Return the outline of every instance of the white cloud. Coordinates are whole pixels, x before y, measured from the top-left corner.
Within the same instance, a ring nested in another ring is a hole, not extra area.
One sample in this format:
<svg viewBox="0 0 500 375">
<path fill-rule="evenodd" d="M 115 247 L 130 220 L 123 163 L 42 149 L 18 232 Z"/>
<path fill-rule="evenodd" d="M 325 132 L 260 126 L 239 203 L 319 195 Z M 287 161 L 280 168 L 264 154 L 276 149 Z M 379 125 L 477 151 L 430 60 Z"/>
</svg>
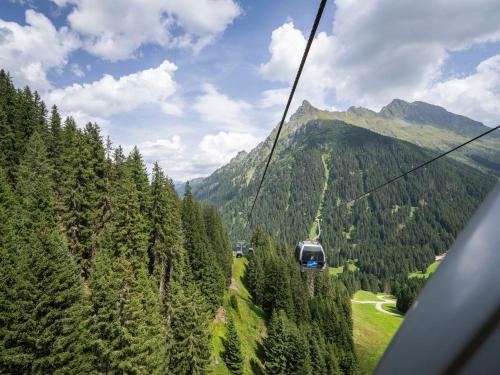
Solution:
<svg viewBox="0 0 500 375">
<path fill-rule="evenodd" d="M 500 124 L 500 55 L 496 55 L 480 63 L 477 67 L 474 73 L 466 77 L 452 78 L 443 82 L 438 82 L 429 89 L 414 93 L 412 99 L 417 100 L 421 100 L 440 105 L 453 112 L 463 114 L 475 119 L 481 119 L 488 125 L 495 126 Z"/>
<path fill-rule="evenodd" d="M 0 19 L 0 66 L 9 71 L 18 85 L 29 85 L 34 89 L 44 91 L 52 86 L 47 78 L 47 72 L 53 69 L 59 69 L 67 64 L 68 56 L 71 52 L 79 47 L 79 38 L 64 26 L 57 30 L 48 18 L 43 15 L 32 10 L 27 10 L 25 14 L 26 25 L 22 26 L 14 22 L 8 22 Z"/>
<path fill-rule="evenodd" d="M 181 137 L 177 135 L 173 135 L 169 140 L 168 138 L 162 139 L 158 139 L 154 141 L 146 141 L 142 142 L 137 145 L 145 161 L 152 164 L 156 161 L 164 161 L 170 159 L 175 159 L 185 150 L 185 146 L 182 142 Z M 124 146 L 125 151 L 130 151 L 133 147 L 132 145 Z"/>
<path fill-rule="evenodd" d="M 142 106 L 152 104 L 157 105 L 167 114 L 181 114 L 182 110 L 180 102 L 173 96 L 177 86 L 172 76 L 178 67 L 166 60 L 157 67 L 141 71 L 115 79 L 110 75 L 104 75 L 100 80 L 90 83 L 74 84 L 65 88 L 52 90 L 48 95 L 49 103 L 55 103 L 67 114 L 73 114 L 77 112 L 96 117 L 105 118 L 117 113 L 122 113 L 132 111 Z"/>
<path fill-rule="evenodd" d="M 195 159 L 199 161 L 203 161 L 211 167 L 218 167 L 228 162 L 239 152 L 243 150 L 249 151 L 259 143 L 259 139 L 248 133 L 220 132 L 216 134 L 209 134 L 204 136 L 199 145 L 200 152 Z"/>
<path fill-rule="evenodd" d="M 133 56 L 137 49 L 143 44 L 152 43 L 164 46 L 188 47 L 198 50 L 210 43 L 239 15 L 241 11 L 238 5 L 232 0 L 150 0 L 146 1 L 138 0 L 51 0 L 61 7 L 69 5 L 74 6 L 68 17 L 68 21 L 72 28 L 85 36 L 87 50 L 92 53 L 103 58 L 113 61 L 125 59 Z"/>
<path fill-rule="evenodd" d="M 271 60 L 260 66 L 260 71 L 263 77 L 271 81 L 283 81 L 287 82 L 292 80 L 297 71 L 302 55 L 299 51 L 303 51 L 306 45 L 306 41 L 301 31 L 295 28 L 293 22 L 289 21 L 273 31 L 271 38 L 271 42 L 269 46 L 269 51 L 271 54 Z"/>
<path fill-rule="evenodd" d="M 135 145 L 138 147 L 140 151 L 148 170 L 151 171 L 154 163 L 157 162 L 164 171 L 171 177 L 176 179 L 185 177 L 184 170 L 189 167 L 185 154 L 186 146 L 179 135 L 174 135 L 171 137 L 158 139 L 154 141 L 144 141 L 137 144 L 126 144 L 122 146 L 126 154 L 130 153 Z"/>
<path fill-rule="evenodd" d="M 326 106 L 326 93 L 335 86 L 335 81 L 332 68 L 333 64 L 333 52 L 336 47 L 336 39 L 324 33 L 319 33 L 316 38 L 312 47 L 295 96 L 295 100 L 291 107 L 295 107 L 304 97 L 322 107 Z M 272 58 L 266 63 L 260 66 L 260 73 L 266 80 L 291 83 L 294 79 L 306 44 L 306 39 L 300 30 L 296 29 L 294 23 L 290 21 L 273 31 L 269 50 Z M 287 87 L 263 91 L 261 103 L 263 107 L 270 107 L 274 105 L 284 105 L 291 89 Z"/>
<path fill-rule="evenodd" d="M 243 150 L 248 151 L 258 144 L 259 139 L 248 133 L 220 132 L 215 134 L 210 134 L 204 135 L 196 147 L 190 147 L 184 143 L 181 137 L 177 135 L 167 138 L 163 138 L 153 141 L 146 141 L 138 143 L 137 145 L 149 170 L 151 170 L 154 162 L 158 162 L 168 176 L 174 179 L 183 181 L 194 178 L 208 175 L 215 169 L 230 161 L 239 152 Z M 123 146 L 126 153 L 130 152 L 134 146 L 133 144 L 127 144 Z"/>
<path fill-rule="evenodd" d="M 339 102 L 366 106 L 377 109 L 395 97 L 410 98 L 416 93 L 431 89 L 442 80 L 442 71 L 450 52 L 466 50 L 475 44 L 500 41 L 500 2 L 493 0 L 481 0 L 473 2 L 462 0 L 425 0 L 416 2 L 412 0 L 391 1 L 387 0 L 377 0 L 369 2 L 352 0 L 337 0 L 332 33 L 319 33 L 314 42 L 299 86 L 298 97 L 307 98 L 322 106 L 333 94 Z M 273 31 L 269 48 L 272 57 L 260 67 L 261 74 L 266 80 L 290 83 L 294 78 L 306 41 L 304 36 L 290 21 Z M 275 102 L 280 91 L 263 92 L 263 104 L 270 106 Z"/>
<path fill-rule="evenodd" d="M 196 112 L 200 114 L 202 120 L 214 124 L 222 129 L 229 130 L 248 128 L 252 127 L 250 116 L 251 105 L 244 101 L 233 100 L 221 93 L 211 84 L 204 84 L 203 89 L 204 93 L 196 98 L 193 108 Z"/>
<path fill-rule="evenodd" d="M 80 64 L 72 64 L 71 66 L 71 70 L 73 74 L 79 78 L 83 78 L 85 76 L 85 72 L 83 71 L 79 65 Z"/>
</svg>

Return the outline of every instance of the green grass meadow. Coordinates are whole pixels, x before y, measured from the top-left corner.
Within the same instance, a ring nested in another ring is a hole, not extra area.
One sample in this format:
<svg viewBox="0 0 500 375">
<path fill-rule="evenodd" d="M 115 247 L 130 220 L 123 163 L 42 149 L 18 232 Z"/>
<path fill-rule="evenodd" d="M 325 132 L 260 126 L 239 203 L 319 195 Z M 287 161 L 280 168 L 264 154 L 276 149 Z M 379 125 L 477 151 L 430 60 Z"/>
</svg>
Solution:
<svg viewBox="0 0 500 375">
<path fill-rule="evenodd" d="M 330 275 L 337 275 L 342 273 L 343 271 L 343 266 L 338 266 L 340 267 L 330 267 L 328 268 Z M 355 264 L 351 262 L 352 263 L 348 263 L 348 266 L 349 270 L 353 272 L 357 270 L 358 269 L 356 265 Z"/>
<path fill-rule="evenodd" d="M 435 262 L 430 265 L 427 268 L 425 273 L 420 271 L 416 272 L 410 273 L 408 277 L 411 278 L 429 278 L 433 272 L 434 273 L 436 271 L 440 263 L 441 262 Z"/>
<path fill-rule="evenodd" d="M 355 345 L 359 363 L 360 374 L 370 374 L 373 370 L 402 322 L 403 318 L 388 315 L 378 311 L 375 308 L 375 304 L 370 304 L 352 303 L 353 319 L 353 333 Z M 365 291 L 359 291 L 354 295 L 354 299 L 362 301 L 378 301 L 377 296 L 373 293 Z M 388 311 L 398 313 L 395 307 L 395 303 L 385 304 L 382 307 Z"/>
</svg>

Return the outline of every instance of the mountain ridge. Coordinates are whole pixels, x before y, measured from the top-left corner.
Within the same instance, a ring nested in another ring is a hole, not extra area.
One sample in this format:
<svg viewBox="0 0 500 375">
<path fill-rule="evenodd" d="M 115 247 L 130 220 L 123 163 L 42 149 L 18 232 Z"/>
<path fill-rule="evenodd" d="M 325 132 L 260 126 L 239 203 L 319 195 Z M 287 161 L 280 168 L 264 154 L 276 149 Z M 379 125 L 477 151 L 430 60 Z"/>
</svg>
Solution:
<svg viewBox="0 0 500 375">
<path fill-rule="evenodd" d="M 415 101 L 410 103 L 400 99 L 395 99 L 390 103 L 384 107 L 377 113 L 387 117 L 400 119 L 413 124 L 425 124 L 463 133 L 469 135 L 475 135 L 488 129 L 488 127 L 481 122 L 469 118 L 465 116 L 452 113 L 442 107 L 421 101 Z"/>
<path fill-rule="evenodd" d="M 445 152 L 457 145 L 465 142 L 491 128 L 478 121 L 448 111 L 444 108 L 431 104 L 418 101 L 410 103 L 396 98 L 378 112 L 366 108 L 353 106 L 344 111 L 328 111 L 317 108 L 305 99 L 295 113 L 290 116 L 290 120 L 284 124 L 281 136 L 284 140 L 310 120 L 314 119 L 331 120 L 340 120 L 352 125 L 368 129 L 377 133 L 413 143 L 419 146 L 440 152 Z M 500 176 L 500 131 L 477 141 L 449 156 L 492 175 Z M 274 128 L 270 135 L 263 143 L 264 145 L 275 136 L 277 128 Z"/>
</svg>

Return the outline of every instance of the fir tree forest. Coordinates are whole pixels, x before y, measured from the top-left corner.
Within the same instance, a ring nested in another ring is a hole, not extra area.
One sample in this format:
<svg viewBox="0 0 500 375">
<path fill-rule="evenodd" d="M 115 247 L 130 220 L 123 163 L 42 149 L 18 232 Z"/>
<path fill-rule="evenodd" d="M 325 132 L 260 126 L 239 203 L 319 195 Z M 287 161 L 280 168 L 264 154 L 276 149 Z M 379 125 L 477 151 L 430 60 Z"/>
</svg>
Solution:
<svg viewBox="0 0 500 375">
<path fill-rule="evenodd" d="M 121 147 L 102 137 L 98 124 L 89 123 L 80 128 L 71 117 L 63 119 L 55 106 L 48 110 L 39 95 L 28 87 L 21 90 L 14 87 L 9 74 L 2 70 L 0 78 L 0 374 L 203 374 L 211 372 L 211 323 L 231 280 L 232 246 L 216 208 L 197 202 L 188 183 L 183 198 L 178 197 L 165 171 L 155 164 L 149 177 L 139 149 L 135 148 L 127 155 Z M 353 347 L 350 296 L 342 282 L 322 273 L 311 278 L 300 273 L 287 246 L 278 244 L 260 229 L 255 230 L 252 241 L 258 255 L 250 260 L 244 279 L 256 304 L 266 312 L 269 333 L 263 343 L 262 356 L 265 374 L 350 374 L 356 372 L 356 358 Z M 232 373 L 242 374 L 242 356 L 238 334 L 229 318 L 228 333 L 223 357 Z"/>
<path fill-rule="evenodd" d="M 103 141 L 98 125 L 90 123 L 80 129 L 72 118 L 62 119 L 56 107 L 48 110 L 39 96 L 28 88 L 17 90 L 6 72 L 0 71 L 0 84 L 0 374 L 204 374 L 210 369 L 210 334 L 208 325 L 229 281 L 232 258 L 230 243 L 216 209 L 198 203 L 187 189 L 183 200 L 177 197 L 172 182 L 156 164 L 149 179 L 138 148 L 126 156 L 120 146 L 113 147 L 110 140 Z"/>
</svg>

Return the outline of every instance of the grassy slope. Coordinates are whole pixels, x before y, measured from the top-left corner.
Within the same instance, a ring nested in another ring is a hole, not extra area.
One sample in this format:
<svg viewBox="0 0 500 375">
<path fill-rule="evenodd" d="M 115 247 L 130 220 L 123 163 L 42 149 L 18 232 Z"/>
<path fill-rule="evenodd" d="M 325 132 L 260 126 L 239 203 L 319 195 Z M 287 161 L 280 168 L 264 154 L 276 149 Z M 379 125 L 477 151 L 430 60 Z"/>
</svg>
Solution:
<svg viewBox="0 0 500 375">
<path fill-rule="evenodd" d="M 261 309 L 253 304 L 249 293 L 242 281 L 247 258 L 239 258 L 233 260 L 233 277 L 238 290 L 229 289 L 224 299 L 224 304 L 226 307 L 226 314 L 233 314 L 237 330 L 240 336 L 242 350 L 244 357 L 244 374 L 254 374 L 251 370 L 251 361 L 256 361 L 260 366 L 260 362 L 256 354 L 258 344 L 265 334 L 264 315 Z M 214 366 L 212 372 L 214 374 L 230 374 L 221 357 L 221 353 L 223 350 L 223 342 L 222 340 L 226 333 L 225 323 L 212 323 L 212 329 L 213 337 L 212 341 L 213 347 L 213 354 L 212 352 Z M 228 304 L 230 294 L 233 293 L 237 296 L 239 313 L 234 311 Z"/>
<path fill-rule="evenodd" d="M 343 266 L 338 266 L 340 267 L 330 267 L 328 268 L 330 275 L 337 275 L 343 272 Z M 358 269 L 356 265 L 353 263 L 349 263 L 348 266 L 350 271 L 354 272 L 355 271 Z"/>
<path fill-rule="evenodd" d="M 342 273 L 343 271 L 343 266 L 338 266 L 340 267 L 329 267 L 328 270 L 330 275 L 337 275 Z"/>
<path fill-rule="evenodd" d="M 233 314 L 242 345 L 245 360 L 244 367 L 244 374 L 252 374 L 251 361 L 255 361 L 261 365 L 256 353 L 258 344 L 265 333 L 264 315 L 261 309 L 255 306 L 252 302 L 248 291 L 243 284 L 242 279 L 247 260 L 244 258 L 234 259 L 233 266 L 233 277 L 238 290 L 229 289 L 224 299 L 224 303 L 227 310 L 226 314 Z M 374 304 L 359 304 L 353 303 L 354 339 L 359 361 L 361 374 L 369 374 L 373 369 L 402 321 L 402 319 L 382 313 L 376 310 Z M 226 331 L 224 323 L 212 323 L 213 340 L 213 374 L 230 374 L 220 356 L 223 349 L 223 341 Z M 377 301 L 376 295 L 366 291 L 359 291 L 355 294 L 354 299 L 360 300 Z M 238 297 L 239 315 L 228 306 L 229 296 L 233 293 Z M 383 307 L 389 311 L 395 312 L 395 304 L 384 304 Z M 342 272 L 342 267 L 328 269 L 331 274 Z"/>
<path fill-rule="evenodd" d="M 425 273 L 419 271 L 417 272 L 410 273 L 408 277 L 411 278 L 426 278 L 430 277 L 431 274 L 436 271 L 440 263 L 441 262 L 435 262 L 430 265 L 427 268 Z"/>
<path fill-rule="evenodd" d="M 366 304 L 352 303 L 353 313 L 354 333 L 354 340 L 359 362 L 360 374 L 367 374 L 371 373 L 402 321 L 402 318 L 396 317 L 377 311 L 374 304 Z M 362 300 L 377 301 L 376 295 L 370 292 L 364 291 L 359 291 L 354 295 L 354 299 Z M 389 311 L 394 311 L 396 305 L 388 304 L 382 306 Z"/>
</svg>

